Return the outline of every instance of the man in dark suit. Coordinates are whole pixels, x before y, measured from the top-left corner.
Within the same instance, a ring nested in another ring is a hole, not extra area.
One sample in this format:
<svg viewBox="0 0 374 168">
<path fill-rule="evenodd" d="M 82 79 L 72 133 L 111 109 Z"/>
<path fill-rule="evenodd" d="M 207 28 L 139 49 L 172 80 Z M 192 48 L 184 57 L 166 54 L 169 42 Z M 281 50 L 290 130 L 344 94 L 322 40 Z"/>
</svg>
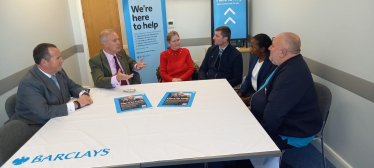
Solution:
<svg viewBox="0 0 374 168">
<path fill-rule="evenodd" d="M 142 62 L 143 58 L 140 59 L 139 62 L 135 62 L 132 58 L 128 56 L 121 46 L 119 39 L 119 37 L 115 31 L 111 29 L 106 29 L 101 32 L 100 36 L 100 40 L 103 49 L 101 50 L 94 56 L 89 60 L 90 67 L 93 80 L 96 87 L 105 88 L 111 88 L 122 85 L 137 84 L 141 82 L 133 79 L 133 72 L 137 73 L 144 67 L 148 64 Z"/>
<path fill-rule="evenodd" d="M 305 146 L 311 142 L 317 133 L 321 130 L 322 124 L 322 119 L 318 104 L 318 99 L 311 73 L 300 52 L 301 40 L 295 33 L 286 32 L 280 34 L 275 37 L 272 44 L 269 48 L 270 52 L 270 59 L 274 65 L 278 66 L 269 76 L 252 97 L 250 109 L 253 114 L 278 147 L 281 150 L 289 148 Z"/>
<path fill-rule="evenodd" d="M 229 44 L 230 36 L 231 36 L 231 32 L 230 28 L 225 26 L 220 27 L 216 28 L 214 37 L 213 38 L 215 45 L 210 47 L 207 52 L 199 70 L 199 79 L 216 79 L 225 78 L 229 82 L 232 87 L 234 87 L 240 84 L 242 80 L 243 74 L 243 62 L 242 55 L 236 48 Z"/>
<path fill-rule="evenodd" d="M 89 96 L 87 91 L 70 79 L 62 68 L 63 59 L 61 58 L 59 49 L 54 44 L 42 43 L 35 47 L 33 54 L 34 60 L 36 64 L 25 76 L 20 82 L 17 93 L 16 102 L 15 113 L 10 120 L 22 120 L 31 126 L 34 132 L 38 130 L 47 122 L 52 118 L 61 116 L 65 116 L 72 113 L 77 109 L 93 103 L 92 99 Z M 71 96 L 78 98 L 75 102 L 70 102 Z"/>
</svg>

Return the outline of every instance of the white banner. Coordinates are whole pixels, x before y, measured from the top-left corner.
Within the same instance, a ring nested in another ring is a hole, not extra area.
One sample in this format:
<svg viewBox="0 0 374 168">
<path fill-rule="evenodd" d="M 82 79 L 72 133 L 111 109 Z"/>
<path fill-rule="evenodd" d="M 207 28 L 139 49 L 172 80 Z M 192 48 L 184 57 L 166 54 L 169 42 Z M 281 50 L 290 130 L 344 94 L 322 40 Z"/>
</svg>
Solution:
<svg viewBox="0 0 374 168">
<path fill-rule="evenodd" d="M 167 28 L 166 23 L 166 19 L 165 0 L 123 0 L 123 7 L 127 38 L 129 54 L 134 60 L 138 61 L 142 58 L 144 58 L 143 62 L 147 62 L 148 64 L 146 68 L 144 68 L 140 71 L 140 75 L 143 83 L 153 83 L 157 82 L 156 70 L 159 65 L 160 61 L 160 53 L 166 49 L 167 45 L 166 40 Z"/>
</svg>

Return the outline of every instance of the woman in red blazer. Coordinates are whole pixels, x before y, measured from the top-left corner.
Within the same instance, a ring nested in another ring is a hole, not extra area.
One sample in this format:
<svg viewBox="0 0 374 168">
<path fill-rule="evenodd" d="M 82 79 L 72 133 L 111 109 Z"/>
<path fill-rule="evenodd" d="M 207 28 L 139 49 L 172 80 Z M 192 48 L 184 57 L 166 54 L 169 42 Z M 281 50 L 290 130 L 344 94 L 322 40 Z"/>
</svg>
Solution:
<svg viewBox="0 0 374 168">
<path fill-rule="evenodd" d="M 162 78 L 162 82 L 169 82 L 188 81 L 192 80 L 191 74 L 192 75 L 194 71 L 194 66 L 189 50 L 185 48 L 181 48 L 180 45 L 180 41 L 179 34 L 175 31 L 171 31 L 167 34 L 166 38 L 169 48 L 161 53 L 160 58 L 160 73 Z"/>
</svg>

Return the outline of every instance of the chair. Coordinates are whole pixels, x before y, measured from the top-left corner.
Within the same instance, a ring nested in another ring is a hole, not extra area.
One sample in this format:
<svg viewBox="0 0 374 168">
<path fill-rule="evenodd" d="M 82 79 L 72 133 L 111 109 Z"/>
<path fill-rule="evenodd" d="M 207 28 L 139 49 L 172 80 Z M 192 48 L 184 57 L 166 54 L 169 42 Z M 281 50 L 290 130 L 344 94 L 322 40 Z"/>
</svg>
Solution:
<svg viewBox="0 0 374 168">
<path fill-rule="evenodd" d="M 34 134 L 30 127 L 24 122 L 20 120 L 13 120 L 0 127 L 0 167 L 23 146 L 33 135 Z"/>
<path fill-rule="evenodd" d="M 192 75 L 191 74 L 192 80 L 198 80 L 198 77 L 199 67 L 200 69 L 199 65 L 198 65 L 194 62 L 193 61 L 194 65 L 194 71 Z M 158 80 L 158 82 L 162 83 L 160 82 L 162 82 L 162 77 L 160 73 L 160 66 L 158 66 L 158 68 L 156 70 L 156 76 Z"/>
<path fill-rule="evenodd" d="M 15 114 L 16 98 L 16 94 L 14 94 L 8 98 L 5 103 L 5 109 L 7 114 L 9 118 L 9 119 Z"/>
<path fill-rule="evenodd" d="M 323 121 L 323 125 L 320 132 L 318 133 L 314 139 L 320 139 L 321 141 L 321 148 L 322 152 L 323 160 L 324 167 L 326 167 L 325 157 L 324 150 L 323 133 L 327 119 L 329 114 L 329 110 L 331 105 L 332 97 L 331 90 L 330 92 L 329 88 L 322 84 L 315 82 L 314 82 L 318 98 L 318 103 L 320 111 L 322 115 Z"/>
<path fill-rule="evenodd" d="M 140 75 L 138 72 L 132 72 L 133 74 L 133 78 L 132 76 L 133 81 L 137 83 L 137 84 L 141 84 L 141 80 Z"/>
<path fill-rule="evenodd" d="M 326 167 L 326 164 L 324 150 L 323 133 L 327 119 L 329 114 L 329 110 L 331 105 L 332 97 L 331 91 L 325 85 L 315 82 L 314 83 L 317 94 L 318 100 L 318 105 L 322 116 L 323 122 L 322 128 L 321 129 L 319 133 L 317 133 L 314 139 L 320 139 L 321 141 L 321 151 L 323 159 L 323 166 Z M 289 150 L 295 150 L 295 148 L 291 149 L 287 149 L 282 151 L 283 152 L 281 153 L 286 152 Z"/>
</svg>

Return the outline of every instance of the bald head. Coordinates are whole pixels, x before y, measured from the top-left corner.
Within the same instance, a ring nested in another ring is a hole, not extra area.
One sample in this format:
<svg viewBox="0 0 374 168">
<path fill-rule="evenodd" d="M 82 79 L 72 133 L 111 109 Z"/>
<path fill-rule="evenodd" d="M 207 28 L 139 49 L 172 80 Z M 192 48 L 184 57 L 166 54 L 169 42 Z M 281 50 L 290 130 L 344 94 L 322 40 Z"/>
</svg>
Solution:
<svg viewBox="0 0 374 168">
<path fill-rule="evenodd" d="M 293 57 L 299 54 L 300 54 L 301 48 L 300 50 L 301 45 L 301 41 L 299 37 L 299 36 L 294 33 L 289 32 L 285 32 L 280 34 L 275 37 L 272 44 L 269 48 L 270 52 L 270 59 L 274 65 L 280 65 L 284 62 Z"/>
<path fill-rule="evenodd" d="M 299 36 L 294 33 L 289 32 L 285 32 L 278 35 L 279 38 L 282 45 L 287 51 L 289 54 L 294 55 L 300 54 L 301 50 L 301 41 L 299 37 Z"/>
</svg>

